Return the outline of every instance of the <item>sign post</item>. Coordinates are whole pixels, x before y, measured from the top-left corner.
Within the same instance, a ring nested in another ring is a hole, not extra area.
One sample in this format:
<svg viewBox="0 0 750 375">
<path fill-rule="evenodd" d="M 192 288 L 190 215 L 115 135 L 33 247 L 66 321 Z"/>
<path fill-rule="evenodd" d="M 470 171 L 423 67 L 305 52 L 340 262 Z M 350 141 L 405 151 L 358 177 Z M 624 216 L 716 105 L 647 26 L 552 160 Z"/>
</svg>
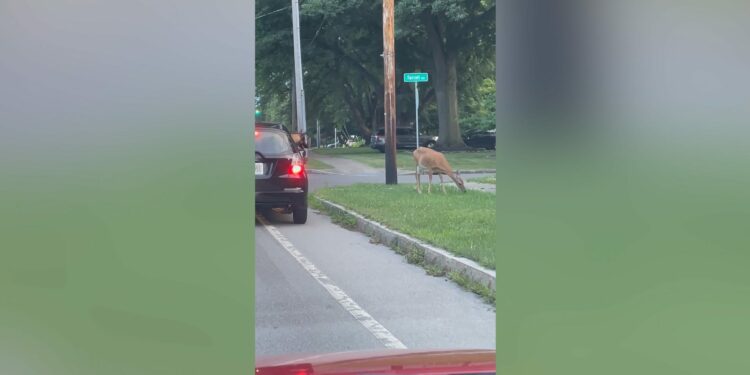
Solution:
<svg viewBox="0 0 750 375">
<path fill-rule="evenodd" d="M 416 136 L 416 148 L 418 148 L 420 144 L 419 121 L 419 115 L 418 111 L 419 107 L 419 99 L 418 82 L 428 82 L 428 73 L 404 73 L 403 79 L 405 83 L 414 83 L 415 91 L 415 118 L 416 130 L 415 128 Z"/>
</svg>

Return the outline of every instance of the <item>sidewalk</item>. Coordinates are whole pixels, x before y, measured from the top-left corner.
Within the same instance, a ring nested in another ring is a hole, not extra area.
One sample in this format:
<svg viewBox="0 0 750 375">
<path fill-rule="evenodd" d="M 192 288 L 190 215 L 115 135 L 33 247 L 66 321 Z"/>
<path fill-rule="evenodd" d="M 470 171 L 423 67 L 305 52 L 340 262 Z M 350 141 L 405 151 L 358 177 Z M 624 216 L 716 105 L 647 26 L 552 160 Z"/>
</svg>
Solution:
<svg viewBox="0 0 750 375">
<path fill-rule="evenodd" d="M 311 157 L 332 166 L 334 168 L 334 172 L 344 174 L 376 174 L 382 171 L 381 169 L 374 168 L 362 163 L 348 159 L 339 157 L 335 157 L 319 155 L 311 155 Z"/>
<path fill-rule="evenodd" d="M 481 183 L 473 182 L 465 182 L 465 187 L 468 189 L 491 193 L 495 194 L 496 192 L 496 185 L 492 184 Z"/>
<path fill-rule="evenodd" d="M 492 193 L 496 193 L 496 185 L 492 184 L 466 181 L 464 176 L 465 185 L 466 189 Z M 440 181 L 439 177 L 435 175 L 433 178 L 433 189 L 440 189 Z M 423 189 L 427 189 L 428 181 L 428 176 L 424 174 L 421 177 L 421 182 Z M 449 187 L 451 186 L 455 187 L 454 182 L 448 177 L 444 175 L 443 180 L 445 185 Z M 478 173 L 495 173 L 495 171 L 486 172 L 484 171 L 472 171 L 466 172 L 462 171 L 461 174 Z M 399 175 L 407 175 L 414 176 L 415 172 L 411 171 L 407 173 L 402 173 L 403 170 L 399 170 Z M 416 183 L 416 178 L 410 182 L 412 183 Z"/>
<path fill-rule="evenodd" d="M 333 167 L 333 171 L 326 171 L 310 169 L 311 173 L 323 174 L 360 175 L 373 175 L 383 173 L 385 169 L 372 167 L 357 161 L 345 158 L 319 155 L 315 155 L 310 156 Z M 468 189 L 491 193 L 496 193 L 496 188 L 494 184 L 490 184 L 471 182 L 465 182 L 465 187 Z M 470 170 L 466 171 L 461 171 L 461 174 L 486 173 L 495 173 L 495 170 Z M 414 176 L 415 170 L 398 169 L 398 175 L 403 176 Z M 434 175 L 433 181 L 436 188 L 440 188 L 439 178 Z M 443 179 L 448 186 L 454 186 L 453 182 L 447 176 Z M 423 185 L 427 184 L 427 175 L 422 175 Z M 416 183 L 416 179 L 409 182 Z"/>
</svg>

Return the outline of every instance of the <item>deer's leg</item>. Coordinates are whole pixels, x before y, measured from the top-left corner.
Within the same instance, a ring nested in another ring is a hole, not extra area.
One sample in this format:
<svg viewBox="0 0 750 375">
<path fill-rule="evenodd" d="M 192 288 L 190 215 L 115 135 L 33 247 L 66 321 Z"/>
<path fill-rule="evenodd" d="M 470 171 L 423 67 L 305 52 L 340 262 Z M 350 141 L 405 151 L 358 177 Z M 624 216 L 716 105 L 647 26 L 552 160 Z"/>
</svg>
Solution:
<svg viewBox="0 0 750 375">
<path fill-rule="evenodd" d="M 442 189 L 443 193 L 446 194 L 447 194 L 444 183 L 443 179 L 443 175 L 441 174 L 439 174 L 440 182 Z"/>
<path fill-rule="evenodd" d="M 428 175 L 429 184 L 428 187 L 428 193 L 431 193 L 431 184 L 433 175 L 431 170 L 430 172 L 429 170 Z"/>
<path fill-rule="evenodd" d="M 420 194 L 422 193 L 420 183 L 420 172 L 419 165 L 417 165 L 416 170 L 416 175 L 415 173 L 416 181 L 416 189 Z"/>
</svg>

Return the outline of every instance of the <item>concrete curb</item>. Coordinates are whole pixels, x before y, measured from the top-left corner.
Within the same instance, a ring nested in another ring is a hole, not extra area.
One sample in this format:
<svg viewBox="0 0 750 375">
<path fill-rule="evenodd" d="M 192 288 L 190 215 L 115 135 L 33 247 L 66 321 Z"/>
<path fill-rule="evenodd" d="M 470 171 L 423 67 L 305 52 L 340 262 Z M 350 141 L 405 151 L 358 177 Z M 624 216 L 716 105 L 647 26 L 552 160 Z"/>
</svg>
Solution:
<svg viewBox="0 0 750 375">
<path fill-rule="evenodd" d="M 472 260 L 454 255 L 447 251 L 433 246 L 415 238 L 388 228 L 381 224 L 366 218 L 359 214 L 349 210 L 344 207 L 321 198 L 314 197 L 329 209 L 352 216 L 356 219 L 356 229 L 383 243 L 392 247 L 408 250 L 416 248 L 424 252 L 425 263 L 436 265 L 448 271 L 456 271 L 462 273 L 468 278 L 490 288 L 494 293 L 496 282 L 496 272 L 480 265 Z"/>
</svg>

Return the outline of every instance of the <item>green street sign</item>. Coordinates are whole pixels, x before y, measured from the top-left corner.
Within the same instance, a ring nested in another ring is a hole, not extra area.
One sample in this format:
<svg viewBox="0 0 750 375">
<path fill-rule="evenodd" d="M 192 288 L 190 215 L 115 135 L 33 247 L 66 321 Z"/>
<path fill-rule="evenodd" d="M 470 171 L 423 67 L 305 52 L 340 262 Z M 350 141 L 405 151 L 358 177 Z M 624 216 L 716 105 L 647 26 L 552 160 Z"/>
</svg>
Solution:
<svg viewBox="0 0 750 375">
<path fill-rule="evenodd" d="M 409 83 L 423 82 L 427 82 L 428 80 L 428 73 L 404 73 L 403 77 L 403 81 Z"/>
</svg>

